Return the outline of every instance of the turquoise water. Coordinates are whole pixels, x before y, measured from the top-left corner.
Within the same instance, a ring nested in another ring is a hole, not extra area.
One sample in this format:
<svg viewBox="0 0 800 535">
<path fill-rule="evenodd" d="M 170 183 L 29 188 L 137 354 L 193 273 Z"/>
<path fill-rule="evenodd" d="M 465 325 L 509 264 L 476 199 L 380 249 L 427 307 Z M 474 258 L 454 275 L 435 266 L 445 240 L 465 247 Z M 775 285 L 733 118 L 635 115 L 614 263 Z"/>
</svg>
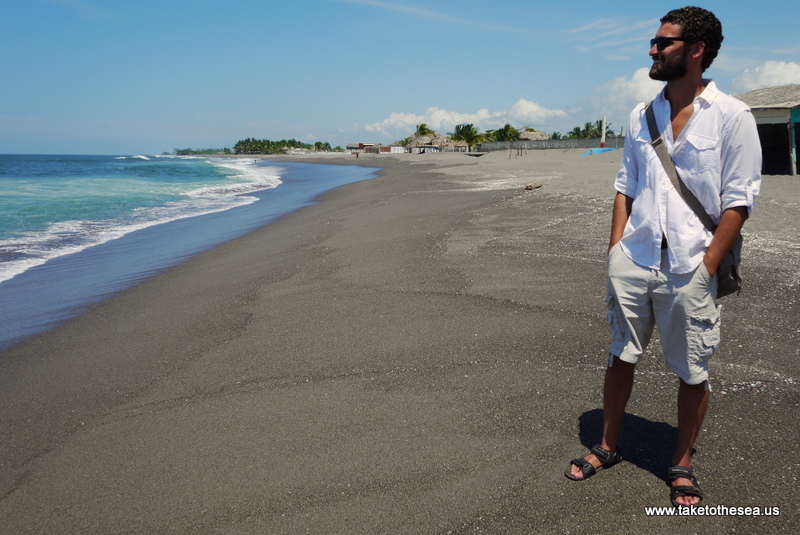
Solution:
<svg viewBox="0 0 800 535">
<path fill-rule="evenodd" d="M 281 185 L 280 168 L 258 165 L 251 160 L 156 157 L 139 155 L 131 157 L 87 156 L 0 155 L 0 283 L 49 260 L 118 238 L 133 231 L 177 219 L 225 210 L 255 202 L 254 193 Z"/>
<path fill-rule="evenodd" d="M 197 157 L 0 155 L 0 350 L 60 324 L 88 309 L 92 304 L 207 249 L 270 223 L 293 210 L 312 204 L 321 193 L 341 185 L 374 177 L 376 168 L 231 159 Z"/>
</svg>

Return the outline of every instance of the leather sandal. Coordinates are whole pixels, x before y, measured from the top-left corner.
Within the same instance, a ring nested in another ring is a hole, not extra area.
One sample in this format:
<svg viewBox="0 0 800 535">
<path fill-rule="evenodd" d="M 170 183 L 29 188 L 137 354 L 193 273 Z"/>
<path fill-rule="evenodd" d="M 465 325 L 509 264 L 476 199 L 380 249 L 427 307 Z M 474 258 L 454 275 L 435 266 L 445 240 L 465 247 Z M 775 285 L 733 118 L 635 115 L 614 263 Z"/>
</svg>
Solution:
<svg viewBox="0 0 800 535">
<path fill-rule="evenodd" d="M 598 444 L 591 448 L 590 452 L 596 456 L 601 463 L 600 467 L 596 468 L 588 461 L 583 458 L 577 458 L 572 460 L 569 467 L 565 470 L 564 475 L 569 479 L 575 481 L 583 481 L 594 475 L 598 469 L 607 469 L 622 461 L 621 446 L 618 445 L 617 449 L 613 452 L 603 448 Z M 580 469 L 583 477 L 576 477 L 571 474 L 571 465 L 577 465 Z"/>
<path fill-rule="evenodd" d="M 700 488 L 692 467 L 679 465 L 669 468 L 667 478 L 667 484 L 670 488 L 670 498 L 674 507 L 691 507 L 676 502 L 676 498 L 682 496 L 694 496 L 699 497 L 701 501 L 693 506 L 699 505 L 702 502 L 703 494 Z M 672 486 L 672 482 L 683 477 L 691 481 L 693 485 L 682 485 Z"/>
</svg>

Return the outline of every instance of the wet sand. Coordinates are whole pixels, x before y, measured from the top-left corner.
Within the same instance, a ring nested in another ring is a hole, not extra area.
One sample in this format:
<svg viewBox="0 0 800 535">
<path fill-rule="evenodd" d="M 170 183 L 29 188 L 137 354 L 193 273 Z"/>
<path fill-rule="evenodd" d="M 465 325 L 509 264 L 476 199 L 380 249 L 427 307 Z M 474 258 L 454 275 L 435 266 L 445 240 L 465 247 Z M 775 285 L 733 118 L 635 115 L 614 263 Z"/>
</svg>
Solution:
<svg viewBox="0 0 800 535">
<path fill-rule="evenodd" d="M 0 522 L 4 533 L 550 533 L 797 532 L 800 346 L 800 220 L 800 179 L 766 176 L 754 216 L 746 225 L 743 295 L 723 299 L 723 346 L 712 365 L 713 396 L 705 427 L 698 440 L 695 463 L 708 505 L 780 507 L 780 516 L 645 517 L 644 507 L 670 505 L 664 477 L 676 435 L 674 402 L 677 380 L 665 370 L 657 342 L 639 369 L 623 432 L 626 462 L 583 483 L 570 482 L 561 474 L 569 461 L 597 441 L 601 424 L 600 389 L 608 342 L 605 320 L 605 258 L 614 178 L 622 151 L 583 156 L 581 151 L 530 151 L 525 154 L 491 153 L 478 158 L 462 154 L 306 156 L 305 161 L 383 167 L 381 177 L 328 192 L 320 203 L 199 256 L 140 285 L 64 326 L 0 356 Z M 543 186 L 526 192 L 523 185 L 536 181 Z"/>
</svg>

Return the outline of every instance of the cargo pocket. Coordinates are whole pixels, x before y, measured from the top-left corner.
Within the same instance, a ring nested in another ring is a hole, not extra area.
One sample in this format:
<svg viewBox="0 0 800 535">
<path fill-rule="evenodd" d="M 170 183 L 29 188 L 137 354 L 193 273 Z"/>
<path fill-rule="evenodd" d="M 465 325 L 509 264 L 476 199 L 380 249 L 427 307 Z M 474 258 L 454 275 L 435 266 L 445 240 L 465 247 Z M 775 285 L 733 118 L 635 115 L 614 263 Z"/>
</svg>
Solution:
<svg viewBox="0 0 800 535">
<path fill-rule="evenodd" d="M 690 316 L 690 326 L 689 357 L 691 361 L 704 367 L 705 364 L 718 349 L 720 344 L 720 316 L 719 307 L 712 305 L 695 313 Z"/>
</svg>

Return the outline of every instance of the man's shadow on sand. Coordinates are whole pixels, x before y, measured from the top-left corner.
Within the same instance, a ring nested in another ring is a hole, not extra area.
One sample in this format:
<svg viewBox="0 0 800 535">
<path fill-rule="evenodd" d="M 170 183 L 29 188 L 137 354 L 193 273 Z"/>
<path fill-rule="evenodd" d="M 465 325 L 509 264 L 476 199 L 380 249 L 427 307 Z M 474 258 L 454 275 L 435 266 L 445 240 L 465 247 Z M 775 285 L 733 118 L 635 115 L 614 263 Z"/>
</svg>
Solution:
<svg viewBox="0 0 800 535">
<path fill-rule="evenodd" d="M 677 444 L 677 428 L 664 422 L 654 422 L 626 412 L 623 422 L 620 435 L 623 460 L 631 463 L 665 481 L 668 468 Z M 583 445 L 588 449 L 598 443 L 602 435 L 603 417 L 603 409 L 595 409 L 584 413 L 579 418 L 579 437 Z"/>
</svg>

